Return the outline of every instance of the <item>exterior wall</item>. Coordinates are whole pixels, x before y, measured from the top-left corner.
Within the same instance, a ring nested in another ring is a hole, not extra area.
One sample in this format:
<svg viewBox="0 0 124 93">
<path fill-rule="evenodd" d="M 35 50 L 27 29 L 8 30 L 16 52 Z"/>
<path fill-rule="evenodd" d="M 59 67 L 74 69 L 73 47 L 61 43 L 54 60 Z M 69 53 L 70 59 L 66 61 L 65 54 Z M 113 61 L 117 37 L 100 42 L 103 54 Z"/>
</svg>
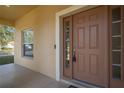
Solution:
<svg viewBox="0 0 124 93">
<path fill-rule="evenodd" d="M 57 12 L 66 8 L 70 6 L 38 6 L 40 7 L 36 8 L 30 12 L 28 13 L 24 16 L 17 20 L 16 19 L 15 25 L 17 32 L 16 30 L 15 45 L 15 63 L 26 67 L 33 70 L 44 74 L 50 77 L 55 78 L 56 76 L 56 70 L 55 53 L 54 45 L 55 43 L 55 17 Z M 27 28 L 32 28 L 34 31 L 34 55 L 33 59 L 28 58 L 24 57 L 21 56 L 22 52 L 21 32 L 23 30 Z"/>
</svg>

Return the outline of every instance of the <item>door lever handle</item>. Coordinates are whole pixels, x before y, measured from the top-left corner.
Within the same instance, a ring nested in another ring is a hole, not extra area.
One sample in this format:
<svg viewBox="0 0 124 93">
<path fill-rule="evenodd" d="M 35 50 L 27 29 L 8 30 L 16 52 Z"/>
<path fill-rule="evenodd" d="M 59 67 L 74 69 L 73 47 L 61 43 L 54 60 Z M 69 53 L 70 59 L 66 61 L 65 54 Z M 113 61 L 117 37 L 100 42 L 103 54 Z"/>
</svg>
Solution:
<svg viewBox="0 0 124 93">
<path fill-rule="evenodd" d="M 73 49 L 73 51 L 72 62 L 76 62 L 76 58 L 75 49 Z"/>
</svg>

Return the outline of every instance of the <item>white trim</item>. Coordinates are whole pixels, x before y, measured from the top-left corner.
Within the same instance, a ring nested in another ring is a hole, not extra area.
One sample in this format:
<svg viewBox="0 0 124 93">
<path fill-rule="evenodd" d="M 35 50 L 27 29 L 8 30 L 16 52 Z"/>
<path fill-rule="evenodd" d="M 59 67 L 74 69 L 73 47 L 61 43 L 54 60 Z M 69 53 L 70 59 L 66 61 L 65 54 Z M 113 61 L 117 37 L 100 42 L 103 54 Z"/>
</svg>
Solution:
<svg viewBox="0 0 124 93">
<path fill-rule="evenodd" d="M 61 57 L 60 52 L 60 17 L 64 15 L 75 11 L 82 8 L 86 7 L 88 5 L 74 5 L 76 6 L 72 6 L 66 9 L 56 13 L 56 80 L 59 81 L 60 81 L 60 55 Z"/>
</svg>

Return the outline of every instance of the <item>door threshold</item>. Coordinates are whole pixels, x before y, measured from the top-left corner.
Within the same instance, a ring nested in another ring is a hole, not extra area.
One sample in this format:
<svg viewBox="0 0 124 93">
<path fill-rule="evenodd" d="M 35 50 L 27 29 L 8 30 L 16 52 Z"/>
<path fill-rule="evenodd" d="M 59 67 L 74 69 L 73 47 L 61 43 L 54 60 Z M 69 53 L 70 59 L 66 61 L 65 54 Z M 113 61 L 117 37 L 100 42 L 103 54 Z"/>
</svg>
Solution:
<svg viewBox="0 0 124 93">
<path fill-rule="evenodd" d="M 62 79 L 59 81 L 66 83 L 70 85 L 72 85 L 78 88 L 101 88 L 101 87 L 90 84 L 87 83 L 82 81 L 81 82 L 77 80 L 71 79 L 73 80 Z"/>
</svg>

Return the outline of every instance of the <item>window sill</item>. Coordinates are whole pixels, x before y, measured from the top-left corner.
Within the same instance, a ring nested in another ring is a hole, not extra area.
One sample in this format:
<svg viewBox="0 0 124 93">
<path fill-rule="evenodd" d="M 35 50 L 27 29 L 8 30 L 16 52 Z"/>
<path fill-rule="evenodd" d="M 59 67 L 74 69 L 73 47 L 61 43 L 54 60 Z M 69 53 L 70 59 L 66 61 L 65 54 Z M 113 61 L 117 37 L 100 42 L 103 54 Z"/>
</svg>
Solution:
<svg viewBox="0 0 124 93">
<path fill-rule="evenodd" d="M 30 60 L 33 60 L 33 57 L 23 56 L 22 57 L 22 58 Z"/>
</svg>

